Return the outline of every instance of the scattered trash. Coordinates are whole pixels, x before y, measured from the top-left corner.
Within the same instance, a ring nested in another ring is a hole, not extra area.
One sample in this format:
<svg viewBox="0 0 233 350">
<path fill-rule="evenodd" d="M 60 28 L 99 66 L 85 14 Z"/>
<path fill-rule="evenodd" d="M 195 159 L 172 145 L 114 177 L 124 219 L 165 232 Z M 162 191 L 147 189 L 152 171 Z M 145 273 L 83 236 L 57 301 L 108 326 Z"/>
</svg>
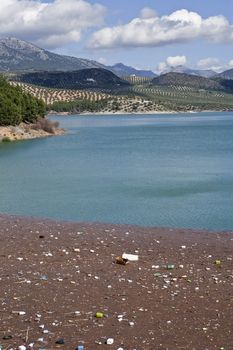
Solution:
<svg viewBox="0 0 233 350">
<path fill-rule="evenodd" d="M 156 277 L 160 277 L 161 275 L 161 273 L 159 272 L 157 272 L 153 275 Z"/>
<path fill-rule="evenodd" d="M 22 345 L 18 347 L 18 350 L 27 350 L 26 346 Z"/>
<path fill-rule="evenodd" d="M 95 317 L 98 318 L 103 318 L 104 316 L 105 315 L 101 312 L 96 312 Z"/>
<path fill-rule="evenodd" d="M 77 350 L 84 350 L 84 346 L 83 345 L 79 345 L 76 349 Z"/>
<path fill-rule="evenodd" d="M 65 342 L 63 338 L 61 338 L 57 340 L 56 343 L 56 344 L 60 344 L 61 345 L 65 344 Z"/>
<path fill-rule="evenodd" d="M 106 342 L 107 345 L 112 345 L 114 343 L 114 339 L 112 338 L 108 338 Z"/>
<path fill-rule="evenodd" d="M 122 259 L 127 259 L 129 261 L 137 261 L 139 260 L 139 256 L 137 255 L 130 254 L 124 253 L 122 255 Z"/>
<path fill-rule="evenodd" d="M 168 270 L 171 270 L 175 268 L 175 265 L 173 264 L 168 264 L 167 267 Z"/>
<path fill-rule="evenodd" d="M 125 259 L 121 257 L 116 257 L 115 261 L 117 262 L 115 263 L 122 265 L 126 265 L 128 261 L 128 259 Z"/>
<path fill-rule="evenodd" d="M 44 275 L 41 275 L 40 278 L 40 280 L 47 281 L 48 280 L 48 276 Z"/>
<path fill-rule="evenodd" d="M 20 316 L 22 316 L 26 314 L 26 312 L 24 311 L 19 311 L 18 314 Z"/>
<path fill-rule="evenodd" d="M 221 266 L 221 260 L 215 260 L 214 264 L 218 266 Z"/>
<path fill-rule="evenodd" d="M 5 337 L 4 335 L 2 339 L 5 340 L 9 340 L 13 338 L 11 335 L 5 335 Z"/>
</svg>

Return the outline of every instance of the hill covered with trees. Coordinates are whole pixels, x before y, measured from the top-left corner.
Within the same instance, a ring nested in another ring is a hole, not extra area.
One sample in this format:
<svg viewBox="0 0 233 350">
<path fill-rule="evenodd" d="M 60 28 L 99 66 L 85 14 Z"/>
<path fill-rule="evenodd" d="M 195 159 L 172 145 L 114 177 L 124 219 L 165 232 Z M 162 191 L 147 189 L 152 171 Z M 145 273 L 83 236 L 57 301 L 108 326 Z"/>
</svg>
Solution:
<svg viewBox="0 0 233 350">
<path fill-rule="evenodd" d="M 90 69 L 85 69 L 76 71 L 62 72 L 47 72 L 49 71 L 41 72 L 26 73 L 16 77 L 17 80 L 22 82 L 39 86 L 57 89 L 83 89 L 94 90 L 98 89 L 105 90 L 115 90 L 126 87 L 130 86 L 130 83 L 124 80 L 117 76 L 113 73 L 105 69 L 92 68 Z"/>
<path fill-rule="evenodd" d="M 11 86 L 1 75 L 0 77 L 0 126 L 17 125 L 23 122 L 33 123 L 39 118 L 44 117 L 46 112 L 46 108 L 44 102 L 36 98 L 29 94 L 25 93 L 18 87 Z"/>
</svg>

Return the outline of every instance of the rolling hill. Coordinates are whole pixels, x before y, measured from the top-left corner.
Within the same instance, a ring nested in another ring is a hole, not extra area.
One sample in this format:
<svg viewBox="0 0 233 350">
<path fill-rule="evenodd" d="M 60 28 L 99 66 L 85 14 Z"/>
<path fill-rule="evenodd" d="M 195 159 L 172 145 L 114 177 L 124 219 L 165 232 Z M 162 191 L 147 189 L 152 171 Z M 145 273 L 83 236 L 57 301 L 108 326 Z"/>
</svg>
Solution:
<svg viewBox="0 0 233 350">
<path fill-rule="evenodd" d="M 168 73 L 163 75 L 162 75 L 153 79 L 151 83 L 152 85 L 165 86 L 179 86 L 188 87 L 194 89 L 215 90 L 220 90 L 218 91 L 227 90 L 231 90 L 230 85 L 228 89 L 224 84 L 224 81 L 220 79 L 210 79 L 198 76 L 190 75 L 182 73 Z"/>
<path fill-rule="evenodd" d="M 64 72 L 43 72 L 25 73 L 17 76 L 16 80 L 26 83 L 44 87 L 60 89 L 93 89 L 97 90 L 101 89 L 103 90 L 124 88 L 130 86 L 130 83 L 120 78 L 113 73 L 105 69 L 99 68 L 90 68 L 76 71 Z"/>
</svg>

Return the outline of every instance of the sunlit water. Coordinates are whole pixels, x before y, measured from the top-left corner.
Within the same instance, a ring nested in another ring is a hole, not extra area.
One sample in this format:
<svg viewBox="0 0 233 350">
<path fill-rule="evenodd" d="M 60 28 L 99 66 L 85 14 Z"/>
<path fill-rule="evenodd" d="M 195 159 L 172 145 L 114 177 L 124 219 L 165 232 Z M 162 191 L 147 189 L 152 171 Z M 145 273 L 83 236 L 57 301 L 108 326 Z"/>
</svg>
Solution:
<svg viewBox="0 0 233 350">
<path fill-rule="evenodd" d="M 68 130 L 67 135 L 0 145 L 0 212 L 31 216 L 80 221 L 122 223 L 150 226 L 162 226 L 219 229 L 233 229 L 233 113 L 209 113 L 203 114 L 140 116 L 92 116 L 52 117 L 59 120 L 62 126 Z"/>
</svg>

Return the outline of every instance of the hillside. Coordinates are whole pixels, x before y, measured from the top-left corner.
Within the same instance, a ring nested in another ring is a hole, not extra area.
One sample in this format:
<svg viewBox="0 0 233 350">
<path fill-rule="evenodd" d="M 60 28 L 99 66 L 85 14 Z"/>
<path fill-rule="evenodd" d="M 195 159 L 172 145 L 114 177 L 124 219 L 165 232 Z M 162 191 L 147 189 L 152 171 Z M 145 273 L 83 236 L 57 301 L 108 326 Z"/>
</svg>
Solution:
<svg viewBox="0 0 233 350">
<path fill-rule="evenodd" d="M 26 73 L 18 76 L 17 80 L 22 82 L 45 87 L 60 89 L 101 89 L 103 90 L 124 88 L 130 86 L 129 82 L 123 80 L 108 70 L 102 69 L 91 68 L 77 71 L 67 72 L 44 72 Z"/>
<path fill-rule="evenodd" d="M 217 77 L 219 78 L 233 80 L 233 69 L 232 69 L 225 71 L 219 74 L 218 75 Z"/>
<path fill-rule="evenodd" d="M 215 90 L 224 90 L 224 88 L 220 81 L 210 79 L 198 76 L 190 75 L 182 73 L 168 73 L 163 75 L 162 75 L 153 79 L 151 83 L 152 85 L 165 86 L 178 86 L 189 87 L 193 89 Z"/>
<path fill-rule="evenodd" d="M 127 66 L 121 63 L 117 63 L 117 64 L 108 67 L 112 72 L 121 77 L 131 76 L 132 75 L 137 77 L 152 78 L 156 77 L 157 75 L 153 72 L 149 70 L 140 70 L 133 68 L 135 67 Z"/>
<path fill-rule="evenodd" d="M 55 70 L 64 71 L 84 69 L 91 68 L 104 68 L 104 66 L 99 63 L 95 61 L 85 59 L 66 56 L 56 54 L 43 49 L 36 46 L 30 43 L 14 38 L 0 38 L 0 71 L 16 71 L 33 70 L 31 71 L 40 70 L 53 71 Z"/>
</svg>

